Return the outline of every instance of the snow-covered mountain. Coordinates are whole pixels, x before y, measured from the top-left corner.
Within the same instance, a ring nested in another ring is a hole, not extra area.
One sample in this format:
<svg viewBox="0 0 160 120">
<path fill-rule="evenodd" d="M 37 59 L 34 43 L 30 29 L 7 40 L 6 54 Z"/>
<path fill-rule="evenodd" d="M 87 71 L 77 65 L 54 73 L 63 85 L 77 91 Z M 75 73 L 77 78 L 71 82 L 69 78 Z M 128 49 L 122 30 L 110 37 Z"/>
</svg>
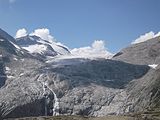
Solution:
<svg viewBox="0 0 160 120">
<path fill-rule="evenodd" d="M 17 44 L 15 39 L 7 33 L 1 29 L 0 30 L 0 56 L 5 57 L 9 57 L 17 55 L 18 56 L 29 56 L 27 55 L 31 56 L 31 54 L 29 54 L 18 45 Z"/>
<path fill-rule="evenodd" d="M 48 56 L 52 57 L 58 55 L 65 55 L 70 54 L 70 51 L 63 45 L 57 42 L 44 40 L 41 38 L 37 36 L 33 35 L 28 35 L 23 37 L 17 38 L 16 39 L 16 43 L 24 49 L 28 51 L 29 53 L 34 54 L 38 54 L 46 56 Z"/>
<path fill-rule="evenodd" d="M 126 114 L 135 113 L 146 111 L 160 110 L 160 102 L 159 98 L 160 94 L 159 88 L 160 82 L 160 58 L 160 48 L 159 50 L 160 42 L 160 37 L 155 38 L 145 42 L 132 45 L 129 47 L 124 49 L 118 53 L 110 60 L 102 58 L 94 59 L 83 58 L 71 55 L 69 51 L 64 46 L 54 42 L 49 42 L 36 36 L 26 36 L 21 38 L 15 39 L 3 31 L 0 31 L 0 119 L 18 117 L 53 115 L 74 115 L 97 116 L 103 116 L 111 114 Z M 48 59 L 43 60 L 43 56 L 40 60 L 35 54 L 38 54 L 44 56 L 53 56 Z M 86 49 L 90 51 L 94 48 L 96 51 L 103 47 L 97 47 L 94 45 Z M 85 48 L 78 50 L 83 52 Z"/>
</svg>

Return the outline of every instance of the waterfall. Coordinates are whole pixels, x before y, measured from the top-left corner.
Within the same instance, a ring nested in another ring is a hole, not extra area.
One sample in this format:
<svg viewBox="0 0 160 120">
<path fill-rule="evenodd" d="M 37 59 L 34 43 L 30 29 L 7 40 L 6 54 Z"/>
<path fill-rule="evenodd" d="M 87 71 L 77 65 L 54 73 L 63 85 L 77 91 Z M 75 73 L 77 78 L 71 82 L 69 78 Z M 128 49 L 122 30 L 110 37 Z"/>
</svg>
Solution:
<svg viewBox="0 0 160 120">
<path fill-rule="evenodd" d="M 59 101 L 57 97 L 57 96 L 53 90 L 54 97 L 54 101 L 53 110 L 53 116 L 55 116 L 59 115 Z"/>
<path fill-rule="evenodd" d="M 45 82 L 42 82 L 43 88 L 43 96 L 45 97 L 45 116 L 47 116 L 47 101 L 46 100 L 47 100 L 46 96 L 47 98 L 46 93 L 46 91 Z"/>
<path fill-rule="evenodd" d="M 59 99 L 57 97 L 56 93 L 50 88 L 46 82 L 41 82 L 39 79 L 38 81 L 42 84 L 43 88 L 43 95 L 45 98 L 45 116 L 47 116 L 47 98 L 46 89 L 48 89 L 52 92 L 54 96 L 53 106 L 52 113 L 53 111 L 53 116 L 55 116 L 59 115 Z M 39 77 L 39 78 L 43 76 L 43 75 L 42 73 Z M 55 83 L 54 84 L 55 86 Z"/>
<path fill-rule="evenodd" d="M 46 84 L 45 84 L 49 90 L 53 93 L 54 97 L 53 107 L 52 112 L 53 110 L 53 116 L 55 116 L 59 115 L 59 101 L 55 92 Z"/>
</svg>

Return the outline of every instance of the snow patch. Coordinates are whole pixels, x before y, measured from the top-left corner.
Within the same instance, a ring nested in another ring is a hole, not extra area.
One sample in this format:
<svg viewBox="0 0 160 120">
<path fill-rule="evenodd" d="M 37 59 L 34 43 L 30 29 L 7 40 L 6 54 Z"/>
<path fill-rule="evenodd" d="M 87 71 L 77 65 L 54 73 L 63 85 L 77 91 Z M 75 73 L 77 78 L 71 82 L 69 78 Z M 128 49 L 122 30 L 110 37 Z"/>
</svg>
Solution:
<svg viewBox="0 0 160 120">
<path fill-rule="evenodd" d="M 0 39 L 1 42 L 5 41 L 3 40 L 5 39 Z"/>
<path fill-rule="evenodd" d="M 25 49 L 31 53 L 42 53 L 47 50 L 47 46 L 43 45 L 40 45 L 36 44 L 34 45 L 30 45 L 26 47 L 21 47 L 24 49 Z"/>
<path fill-rule="evenodd" d="M 66 46 L 58 42 L 59 43 L 52 41 L 47 42 L 41 39 L 42 40 L 38 41 L 39 43 L 51 45 L 50 46 L 60 55 L 68 54 L 69 52 L 66 50 L 68 48 Z M 64 49 L 65 47 L 66 49 Z"/>
<path fill-rule="evenodd" d="M 18 50 L 19 49 L 21 48 L 17 45 L 10 41 L 9 41 L 13 46 L 14 44 L 14 48 L 15 46 Z"/>
<path fill-rule="evenodd" d="M 15 77 L 11 75 L 7 75 L 7 78 L 11 79 L 15 78 Z"/>
<path fill-rule="evenodd" d="M 7 71 L 8 71 L 12 70 L 8 67 L 5 67 L 6 72 Z"/>
<path fill-rule="evenodd" d="M 113 82 L 115 80 L 105 80 L 103 81 L 109 82 Z"/>
<path fill-rule="evenodd" d="M 17 58 L 13 58 L 13 60 L 17 61 L 18 59 Z"/>
<path fill-rule="evenodd" d="M 21 47 L 26 50 L 30 52 L 31 53 L 39 53 L 39 54 L 47 52 L 47 53 L 50 52 L 48 53 L 52 52 L 55 53 L 55 51 L 58 55 L 62 55 L 70 53 L 69 52 L 65 46 L 63 44 L 52 41 L 48 41 L 43 39 L 32 36 L 31 37 L 30 35 L 28 39 L 30 40 L 35 41 L 37 42 L 31 45 L 30 44 L 26 45 L 28 44 L 25 45 L 22 45 Z M 22 39 L 23 41 L 23 38 Z"/>
<path fill-rule="evenodd" d="M 22 73 L 18 76 L 20 77 L 24 75 L 24 73 Z"/>
<path fill-rule="evenodd" d="M 155 68 L 159 65 L 157 64 L 156 64 L 147 65 L 153 69 L 157 69 Z"/>
<path fill-rule="evenodd" d="M 10 74 L 11 69 L 9 67 L 5 67 L 5 72 L 6 74 Z"/>
</svg>

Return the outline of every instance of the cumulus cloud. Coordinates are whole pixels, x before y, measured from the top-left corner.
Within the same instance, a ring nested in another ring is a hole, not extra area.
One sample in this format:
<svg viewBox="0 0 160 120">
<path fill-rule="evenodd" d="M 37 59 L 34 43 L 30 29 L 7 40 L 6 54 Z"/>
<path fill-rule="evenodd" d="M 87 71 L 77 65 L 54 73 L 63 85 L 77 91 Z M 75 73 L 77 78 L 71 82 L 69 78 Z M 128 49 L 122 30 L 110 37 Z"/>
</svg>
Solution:
<svg viewBox="0 0 160 120">
<path fill-rule="evenodd" d="M 75 55 L 76 56 L 88 58 L 109 58 L 113 55 L 111 53 L 106 50 L 105 46 L 105 42 L 102 40 L 95 40 L 92 44 L 92 45 L 87 47 L 75 48 L 71 50 L 71 54 Z"/>
<path fill-rule="evenodd" d="M 105 42 L 101 40 L 95 40 L 92 44 L 92 48 L 96 50 L 103 51 L 101 50 L 105 50 Z"/>
<path fill-rule="evenodd" d="M 51 42 L 55 41 L 54 37 L 51 35 L 49 29 L 45 28 L 40 28 L 42 29 L 36 29 L 28 35 L 34 35 L 40 37 L 40 38 L 48 41 Z M 18 38 L 26 36 L 28 33 L 26 29 L 24 28 L 20 29 L 16 32 L 16 34 L 15 38 Z"/>
<path fill-rule="evenodd" d="M 39 29 L 33 30 L 35 31 L 30 34 L 31 35 L 35 35 L 45 40 L 47 40 L 51 42 L 54 41 L 54 38 L 51 34 L 50 36 L 50 32 L 49 29 L 45 28 L 43 28 Z"/>
<path fill-rule="evenodd" d="M 150 31 L 151 32 L 146 33 L 143 35 L 142 35 L 131 43 L 134 44 L 135 44 L 143 42 L 156 37 L 160 36 L 160 32 L 159 31 L 156 35 L 154 32 Z"/>
<path fill-rule="evenodd" d="M 27 35 L 27 30 L 24 28 L 20 29 L 16 32 L 16 34 L 15 38 L 18 38 L 23 37 Z"/>
</svg>

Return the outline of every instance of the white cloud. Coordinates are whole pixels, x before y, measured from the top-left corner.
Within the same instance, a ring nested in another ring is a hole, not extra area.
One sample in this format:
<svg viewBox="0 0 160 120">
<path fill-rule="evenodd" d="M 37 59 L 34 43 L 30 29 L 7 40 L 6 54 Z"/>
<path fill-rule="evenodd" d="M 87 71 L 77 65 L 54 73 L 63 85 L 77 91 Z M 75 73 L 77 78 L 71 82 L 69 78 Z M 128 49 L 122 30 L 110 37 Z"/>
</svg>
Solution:
<svg viewBox="0 0 160 120">
<path fill-rule="evenodd" d="M 92 44 L 92 45 L 87 47 L 75 48 L 71 50 L 71 54 L 72 54 L 79 57 L 92 58 L 109 58 L 113 55 L 111 53 L 106 50 L 104 41 L 102 40 L 95 40 Z"/>
<path fill-rule="evenodd" d="M 146 33 L 143 35 L 142 35 L 131 43 L 134 44 L 135 44 L 143 42 L 156 37 L 160 36 L 160 32 L 159 31 L 156 35 L 154 32 L 150 31 L 151 32 Z"/>
<path fill-rule="evenodd" d="M 101 51 L 101 50 L 105 50 L 105 45 L 104 41 L 100 40 L 96 40 L 92 43 L 92 47 L 93 49 Z"/>
<path fill-rule="evenodd" d="M 16 2 L 16 0 L 9 0 L 9 4 L 10 2 L 11 4 Z"/>
<path fill-rule="evenodd" d="M 27 30 L 24 28 L 20 29 L 16 32 L 16 34 L 15 38 L 18 38 L 23 37 L 27 35 Z"/>
<path fill-rule="evenodd" d="M 43 28 L 39 29 L 33 30 L 35 31 L 30 34 L 31 35 L 35 35 L 45 40 L 47 40 L 51 42 L 54 41 L 54 38 L 51 34 L 50 36 L 50 32 L 49 29 L 45 28 Z"/>
<path fill-rule="evenodd" d="M 91 58 L 111 58 L 113 54 L 112 54 L 106 50 L 105 46 L 105 42 L 102 40 L 95 40 L 92 44 L 92 45 L 87 47 L 75 48 L 71 50 L 71 54 L 74 56 L 78 57 Z M 39 37 L 52 43 L 53 42 L 56 40 L 54 38 L 51 34 L 50 36 L 50 32 L 49 29 L 45 28 L 40 28 L 42 29 L 37 29 L 30 33 L 29 35 L 35 35 Z M 23 28 L 24 29 L 19 29 L 16 34 L 15 38 L 17 38 L 22 37 L 27 35 L 27 30 Z M 56 42 L 57 45 L 65 46 L 63 44 Z"/>
</svg>

